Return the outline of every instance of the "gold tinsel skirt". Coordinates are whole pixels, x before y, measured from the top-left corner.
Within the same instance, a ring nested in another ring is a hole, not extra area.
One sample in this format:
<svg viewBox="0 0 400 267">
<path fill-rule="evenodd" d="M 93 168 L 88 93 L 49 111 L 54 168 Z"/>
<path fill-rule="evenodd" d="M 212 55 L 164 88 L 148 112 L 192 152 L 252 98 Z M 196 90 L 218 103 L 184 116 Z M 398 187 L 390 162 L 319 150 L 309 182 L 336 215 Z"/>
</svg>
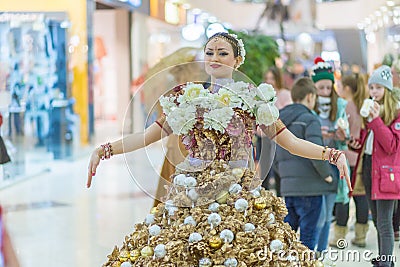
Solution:
<svg viewBox="0 0 400 267">
<path fill-rule="evenodd" d="M 314 260 L 313 253 L 299 241 L 298 237 L 288 224 L 282 221 L 288 213 L 284 201 L 260 187 L 261 180 L 255 177 L 254 172 L 247 168 L 233 168 L 222 161 L 216 161 L 205 167 L 200 169 L 193 168 L 186 163 L 182 163 L 178 167 L 173 182 L 169 187 L 166 203 L 162 203 L 153 208 L 143 223 L 136 224 L 134 232 L 126 236 L 121 248 L 115 248 L 103 266 L 110 267 L 149 266 L 241 266 L 322 266 L 321 262 Z"/>
</svg>

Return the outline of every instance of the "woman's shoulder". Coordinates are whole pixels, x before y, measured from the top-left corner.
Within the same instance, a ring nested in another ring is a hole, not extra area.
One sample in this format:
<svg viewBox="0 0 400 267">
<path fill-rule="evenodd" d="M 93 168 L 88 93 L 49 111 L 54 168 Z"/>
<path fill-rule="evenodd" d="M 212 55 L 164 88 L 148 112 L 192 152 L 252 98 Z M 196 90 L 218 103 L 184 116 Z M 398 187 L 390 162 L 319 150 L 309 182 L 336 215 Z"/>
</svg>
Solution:
<svg viewBox="0 0 400 267">
<path fill-rule="evenodd" d="M 276 94 L 279 95 L 289 95 L 289 96 L 291 95 L 291 91 L 289 89 L 285 88 L 280 88 L 282 89 L 275 88 Z"/>
<path fill-rule="evenodd" d="M 339 108 L 342 107 L 340 108 L 345 108 L 348 102 L 348 101 L 343 98 L 339 97 L 338 96 L 337 103 Z"/>
<path fill-rule="evenodd" d="M 357 106 L 354 101 L 350 100 L 348 102 L 347 100 L 346 111 L 346 112 L 351 113 L 358 113 L 358 109 Z"/>
</svg>

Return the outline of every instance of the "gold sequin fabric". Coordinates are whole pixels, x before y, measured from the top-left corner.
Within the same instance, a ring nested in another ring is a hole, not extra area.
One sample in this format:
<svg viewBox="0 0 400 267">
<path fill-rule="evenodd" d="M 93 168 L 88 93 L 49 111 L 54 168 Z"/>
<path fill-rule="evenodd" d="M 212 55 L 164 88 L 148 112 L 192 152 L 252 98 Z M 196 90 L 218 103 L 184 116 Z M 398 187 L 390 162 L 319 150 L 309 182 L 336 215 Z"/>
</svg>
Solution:
<svg viewBox="0 0 400 267">
<path fill-rule="evenodd" d="M 165 202 L 152 209 L 144 222 L 136 224 L 132 233 L 126 236 L 121 248 L 115 247 L 104 266 L 121 266 L 125 261 L 133 266 L 228 266 L 229 262 L 236 261 L 238 266 L 319 266 L 320 262 L 313 259 L 311 251 L 298 241 L 298 237 L 288 224 L 282 221 L 287 214 L 286 206 L 282 199 L 260 187 L 261 180 L 255 176 L 254 172 L 247 168 L 232 168 L 225 160 L 215 160 L 203 169 L 189 168 L 178 169 L 175 176 L 196 178 L 197 183 L 192 189 L 184 184 L 174 183 L 169 186 Z M 195 189 L 198 195 L 194 201 L 191 197 L 189 191 Z M 209 219 L 213 216 L 217 216 L 219 223 L 211 224 Z M 233 234 L 232 239 L 225 239 L 224 234 L 229 230 Z M 154 233 L 154 226 L 160 230 Z M 160 253 L 159 244 L 163 247 Z M 237 204 L 245 202 L 243 206 Z M 196 237 L 193 241 L 194 233 Z M 151 220 L 146 219 L 150 216 Z"/>
</svg>

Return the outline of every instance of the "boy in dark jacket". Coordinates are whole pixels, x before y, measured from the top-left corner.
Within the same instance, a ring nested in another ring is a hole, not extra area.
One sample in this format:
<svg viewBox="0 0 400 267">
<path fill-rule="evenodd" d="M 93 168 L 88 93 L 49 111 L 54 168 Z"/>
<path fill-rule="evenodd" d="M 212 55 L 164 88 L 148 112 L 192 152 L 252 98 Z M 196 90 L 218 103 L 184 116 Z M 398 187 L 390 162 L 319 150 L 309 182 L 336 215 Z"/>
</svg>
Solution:
<svg viewBox="0 0 400 267">
<path fill-rule="evenodd" d="M 316 243 L 315 234 L 314 232 L 320 215 L 322 204 L 322 195 L 328 192 L 336 193 L 337 181 L 333 181 L 331 174 L 331 169 L 328 162 L 302 158 L 291 154 L 285 150 L 278 146 L 276 153 L 276 158 L 279 174 L 281 177 L 281 193 L 285 198 L 286 205 L 288 209 L 288 214 L 285 219 L 291 226 L 293 230 L 297 231 L 300 227 L 300 239 L 309 249 L 314 250 Z M 316 89 L 314 84 L 310 78 L 304 77 L 296 81 L 292 88 L 291 93 L 294 104 L 288 105 L 280 111 L 280 118 L 290 131 L 298 137 L 319 145 L 323 145 L 321 130 L 321 125 L 318 118 L 312 111 L 315 105 L 316 97 Z"/>
</svg>

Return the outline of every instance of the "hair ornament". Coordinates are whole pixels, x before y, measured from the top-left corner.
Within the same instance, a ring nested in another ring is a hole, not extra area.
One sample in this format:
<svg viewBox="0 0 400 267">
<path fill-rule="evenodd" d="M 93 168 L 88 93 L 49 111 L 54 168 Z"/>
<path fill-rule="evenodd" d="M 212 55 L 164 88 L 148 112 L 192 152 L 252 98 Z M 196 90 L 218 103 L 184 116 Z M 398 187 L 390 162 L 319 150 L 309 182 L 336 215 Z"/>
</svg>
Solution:
<svg viewBox="0 0 400 267">
<path fill-rule="evenodd" d="M 245 60 L 246 50 L 245 51 L 243 40 L 238 38 L 239 37 L 235 34 L 228 34 L 232 37 L 237 41 L 238 51 L 238 55 L 241 56 L 241 60 L 236 67 L 237 68 L 238 68 L 243 64 Z"/>
</svg>

